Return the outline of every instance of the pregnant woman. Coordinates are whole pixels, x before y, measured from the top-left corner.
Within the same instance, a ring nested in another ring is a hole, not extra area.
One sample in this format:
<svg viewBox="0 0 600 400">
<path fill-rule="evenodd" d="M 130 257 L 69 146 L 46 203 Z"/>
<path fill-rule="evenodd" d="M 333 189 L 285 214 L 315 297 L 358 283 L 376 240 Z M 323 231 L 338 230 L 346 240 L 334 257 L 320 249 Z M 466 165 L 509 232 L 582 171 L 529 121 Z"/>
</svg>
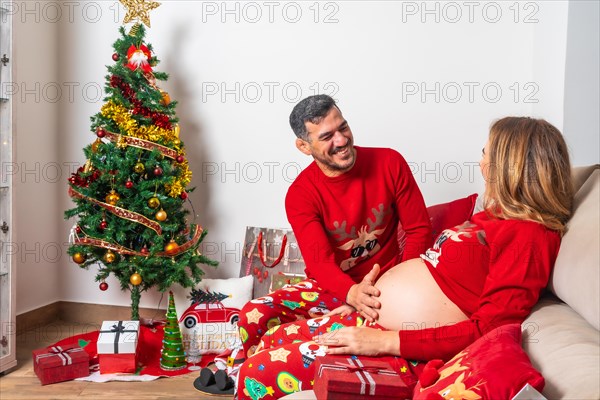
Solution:
<svg viewBox="0 0 600 400">
<path fill-rule="evenodd" d="M 571 215 L 573 194 L 570 165 L 567 147 L 561 133 L 546 121 L 523 117 L 508 117 L 493 123 L 480 163 L 481 170 L 486 183 L 483 212 L 475 214 L 469 221 L 441 233 L 432 247 L 419 258 L 406 261 L 389 270 L 376 280 L 378 267 L 365 277 L 365 281 L 372 282 L 379 292 L 378 321 L 371 322 L 352 307 L 344 305 L 322 318 L 294 322 L 276 327 L 264 334 L 256 353 L 241 366 L 238 380 L 238 398 L 264 399 L 281 397 L 296 391 L 312 389 L 314 376 L 314 359 L 325 354 L 349 354 L 359 356 L 398 356 L 412 360 L 449 359 L 481 336 L 499 326 L 510 323 L 520 323 L 528 316 L 548 282 L 567 222 Z M 308 291 L 305 285 L 288 287 L 289 291 Z"/>
</svg>

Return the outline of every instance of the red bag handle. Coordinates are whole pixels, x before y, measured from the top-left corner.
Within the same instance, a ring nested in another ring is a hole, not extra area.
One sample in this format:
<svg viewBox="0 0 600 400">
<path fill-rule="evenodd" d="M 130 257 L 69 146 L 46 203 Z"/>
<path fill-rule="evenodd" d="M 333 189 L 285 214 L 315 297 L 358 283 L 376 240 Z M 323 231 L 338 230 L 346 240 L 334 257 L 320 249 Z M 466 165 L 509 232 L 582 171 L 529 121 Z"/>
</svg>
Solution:
<svg viewBox="0 0 600 400">
<path fill-rule="evenodd" d="M 281 247 L 279 256 L 272 265 L 267 265 L 265 256 L 263 250 L 262 242 L 263 238 L 263 234 L 261 230 L 258 237 L 258 247 L 259 257 L 262 265 L 268 268 L 272 268 L 279 264 L 284 255 L 285 250 L 287 242 L 287 235 L 284 234 Z"/>
</svg>

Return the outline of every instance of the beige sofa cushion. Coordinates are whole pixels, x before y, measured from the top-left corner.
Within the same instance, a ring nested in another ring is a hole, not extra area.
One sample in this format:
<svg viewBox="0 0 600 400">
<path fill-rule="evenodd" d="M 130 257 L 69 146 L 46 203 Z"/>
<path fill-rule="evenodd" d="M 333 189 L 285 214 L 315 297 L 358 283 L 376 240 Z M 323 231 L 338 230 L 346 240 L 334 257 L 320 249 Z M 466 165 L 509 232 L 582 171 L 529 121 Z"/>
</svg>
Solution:
<svg viewBox="0 0 600 400">
<path fill-rule="evenodd" d="M 549 285 L 550 290 L 582 316 L 596 329 L 600 329 L 600 186 L 600 169 L 597 167 L 577 192 L 575 198 L 575 211 L 569 223 L 567 232 L 563 237 L 559 253 Z"/>
<path fill-rule="evenodd" d="M 523 324 L 523 347 L 528 354 L 534 367 L 540 371 L 546 380 L 546 384 L 543 393 L 548 399 L 600 399 L 600 339 L 598 330 L 594 329 L 580 316 L 567 305 L 555 299 L 545 298 L 538 303 L 529 317 Z"/>
</svg>

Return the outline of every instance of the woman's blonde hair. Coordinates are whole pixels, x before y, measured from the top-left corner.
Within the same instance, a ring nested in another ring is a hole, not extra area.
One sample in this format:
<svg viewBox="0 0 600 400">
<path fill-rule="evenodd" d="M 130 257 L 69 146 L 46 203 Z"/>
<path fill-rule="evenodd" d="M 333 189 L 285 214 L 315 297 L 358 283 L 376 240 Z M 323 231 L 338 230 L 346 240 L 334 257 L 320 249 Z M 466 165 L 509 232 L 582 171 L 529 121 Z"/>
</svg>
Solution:
<svg viewBox="0 0 600 400">
<path fill-rule="evenodd" d="M 572 212 L 573 196 L 573 189 L 569 156 L 567 146 L 560 131 L 545 120 L 522 117 L 506 117 L 495 122 L 490 129 L 489 142 L 489 168 L 484 205 L 487 210 L 499 218 L 537 221 L 550 229 L 558 231 L 563 234 Z"/>
</svg>

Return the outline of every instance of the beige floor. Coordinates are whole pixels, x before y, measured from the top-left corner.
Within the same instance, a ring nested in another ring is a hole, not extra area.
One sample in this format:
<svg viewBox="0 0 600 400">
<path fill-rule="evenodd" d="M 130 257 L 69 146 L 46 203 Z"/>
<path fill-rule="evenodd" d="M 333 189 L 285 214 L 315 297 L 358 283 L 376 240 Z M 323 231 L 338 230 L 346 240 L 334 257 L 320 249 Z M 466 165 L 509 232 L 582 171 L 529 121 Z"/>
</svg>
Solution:
<svg viewBox="0 0 600 400">
<path fill-rule="evenodd" d="M 71 399 L 75 398 L 114 399 L 189 399 L 216 398 L 204 396 L 193 388 L 192 383 L 198 373 L 193 373 L 171 378 L 163 378 L 150 382 L 119 382 L 97 383 L 72 381 L 42 386 L 34 373 L 31 353 L 33 349 L 42 348 L 64 338 L 86 331 L 89 325 L 85 325 L 62 322 L 58 322 L 29 331 L 17 336 L 17 355 L 18 363 L 17 367 L 8 373 L 0 377 L 0 400 L 17 399 Z"/>
</svg>

